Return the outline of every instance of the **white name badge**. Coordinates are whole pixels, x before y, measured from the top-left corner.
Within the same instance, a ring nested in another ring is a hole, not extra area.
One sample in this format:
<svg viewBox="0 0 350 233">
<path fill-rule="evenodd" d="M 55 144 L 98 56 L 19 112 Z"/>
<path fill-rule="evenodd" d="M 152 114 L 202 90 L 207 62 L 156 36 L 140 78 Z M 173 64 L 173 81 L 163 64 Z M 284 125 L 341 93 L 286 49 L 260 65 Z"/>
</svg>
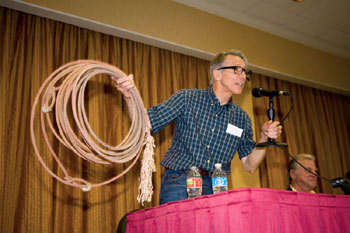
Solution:
<svg viewBox="0 0 350 233">
<path fill-rule="evenodd" d="M 244 130 L 236 126 L 229 123 L 228 122 L 227 130 L 226 128 L 226 133 L 236 136 L 241 137 L 243 131 Z"/>
</svg>

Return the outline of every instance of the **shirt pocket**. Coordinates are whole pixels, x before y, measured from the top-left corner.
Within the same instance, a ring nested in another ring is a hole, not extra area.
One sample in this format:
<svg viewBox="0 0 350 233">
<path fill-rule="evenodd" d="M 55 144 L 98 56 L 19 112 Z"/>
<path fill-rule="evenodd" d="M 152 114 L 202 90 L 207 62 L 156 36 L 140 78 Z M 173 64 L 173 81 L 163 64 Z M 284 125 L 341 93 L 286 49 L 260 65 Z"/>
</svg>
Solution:
<svg viewBox="0 0 350 233">
<path fill-rule="evenodd" d="M 223 163 L 230 163 L 234 156 L 238 150 L 242 140 L 242 138 L 225 132 L 223 139 L 224 144 L 227 144 L 222 148 L 224 148 L 222 154 L 223 152 Z"/>
</svg>

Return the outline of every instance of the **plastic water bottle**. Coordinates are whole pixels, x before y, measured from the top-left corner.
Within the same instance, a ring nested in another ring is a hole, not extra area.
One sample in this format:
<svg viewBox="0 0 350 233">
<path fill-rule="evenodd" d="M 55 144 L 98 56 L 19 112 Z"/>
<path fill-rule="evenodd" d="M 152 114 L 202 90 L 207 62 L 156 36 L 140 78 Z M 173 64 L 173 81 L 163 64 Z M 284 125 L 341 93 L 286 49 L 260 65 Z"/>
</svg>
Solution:
<svg viewBox="0 0 350 233">
<path fill-rule="evenodd" d="M 193 166 L 192 166 L 189 171 L 187 175 L 187 188 L 188 198 L 193 198 L 199 196 L 201 196 L 202 192 L 202 181 L 201 176 L 197 167 Z"/>
<path fill-rule="evenodd" d="M 222 170 L 221 166 L 223 166 L 219 163 L 216 163 L 215 165 L 215 169 L 212 175 L 212 184 L 213 192 L 214 194 L 228 190 L 227 185 L 227 177 L 226 173 Z"/>
</svg>

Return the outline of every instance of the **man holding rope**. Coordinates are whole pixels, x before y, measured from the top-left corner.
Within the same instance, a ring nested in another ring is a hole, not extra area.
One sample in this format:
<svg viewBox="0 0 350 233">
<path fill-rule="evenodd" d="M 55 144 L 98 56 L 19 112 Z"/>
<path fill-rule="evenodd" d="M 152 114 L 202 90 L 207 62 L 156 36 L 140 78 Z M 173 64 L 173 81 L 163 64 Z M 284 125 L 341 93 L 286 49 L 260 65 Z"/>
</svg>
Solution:
<svg viewBox="0 0 350 233">
<path fill-rule="evenodd" d="M 187 172 L 192 165 L 198 167 L 202 176 L 202 195 L 212 194 L 211 173 L 213 172 L 215 163 L 221 163 L 224 171 L 228 174 L 230 171 L 231 161 L 237 151 L 242 162 L 244 169 L 253 174 L 264 158 L 266 153 L 265 149 L 256 148 L 256 143 L 253 139 L 253 132 L 250 118 L 240 107 L 233 103 L 232 94 L 241 94 L 245 84 L 247 72 L 246 67 L 248 63 L 244 54 L 238 51 L 232 51 L 218 53 L 212 60 L 210 64 L 211 84 L 206 90 L 190 89 L 179 90 L 166 101 L 147 110 L 149 120 L 148 125 L 153 133 L 157 133 L 171 122 L 175 120 L 175 127 L 172 144 L 160 164 L 166 168 L 162 179 L 159 204 L 186 199 L 187 198 L 186 181 Z M 267 142 L 268 138 L 276 139 L 282 133 L 282 127 L 278 121 L 266 121 L 263 126 L 259 143 Z M 131 107 L 129 89 L 134 87 L 133 76 L 117 79 L 117 89 L 122 92 L 129 107 Z"/>
</svg>

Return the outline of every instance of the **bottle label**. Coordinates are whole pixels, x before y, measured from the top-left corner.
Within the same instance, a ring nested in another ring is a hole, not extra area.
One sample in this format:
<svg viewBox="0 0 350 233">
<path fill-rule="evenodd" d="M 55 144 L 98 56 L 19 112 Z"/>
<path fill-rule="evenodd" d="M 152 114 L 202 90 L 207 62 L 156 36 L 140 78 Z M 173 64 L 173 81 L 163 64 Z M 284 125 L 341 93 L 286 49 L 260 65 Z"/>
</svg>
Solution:
<svg viewBox="0 0 350 233">
<path fill-rule="evenodd" d="M 201 178 L 188 178 L 187 181 L 187 188 L 200 188 L 202 187 Z"/>
<path fill-rule="evenodd" d="M 212 180 L 212 185 L 217 187 L 218 186 L 227 186 L 227 177 L 213 177 Z"/>
</svg>

